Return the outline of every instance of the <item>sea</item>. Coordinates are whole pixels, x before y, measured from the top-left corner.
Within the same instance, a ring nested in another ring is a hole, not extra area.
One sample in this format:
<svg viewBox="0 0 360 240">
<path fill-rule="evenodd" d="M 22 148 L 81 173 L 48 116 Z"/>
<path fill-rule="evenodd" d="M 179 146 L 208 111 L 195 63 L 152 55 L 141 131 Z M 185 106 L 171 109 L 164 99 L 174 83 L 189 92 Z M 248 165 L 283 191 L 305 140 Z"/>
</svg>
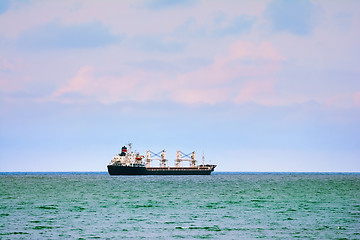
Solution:
<svg viewBox="0 0 360 240">
<path fill-rule="evenodd" d="M 260 239 L 360 239 L 360 173 L 224 173 L 216 172 L 208 176 L 111 176 L 105 173 L 0 173 L 0 239 Z"/>
</svg>

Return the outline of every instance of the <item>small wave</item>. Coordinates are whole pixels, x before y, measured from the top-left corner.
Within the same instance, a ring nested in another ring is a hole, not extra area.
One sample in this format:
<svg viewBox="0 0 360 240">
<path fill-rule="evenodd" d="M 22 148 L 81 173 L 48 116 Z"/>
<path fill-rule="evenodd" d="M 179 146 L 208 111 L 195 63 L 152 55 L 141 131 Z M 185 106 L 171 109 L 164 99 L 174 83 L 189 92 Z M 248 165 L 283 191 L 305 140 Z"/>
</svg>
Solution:
<svg viewBox="0 0 360 240">
<path fill-rule="evenodd" d="M 183 239 L 187 237 L 179 235 L 175 235 L 171 237 L 175 238 L 179 238 Z"/>
<path fill-rule="evenodd" d="M 33 220 L 29 222 L 33 223 L 40 223 L 42 221 L 36 220 Z"/>
<path fill-rule="evenodd" d="M 220 203 L 210 203 L 208 204 L 204 205 L 206 206 L 202 206 L 202 208 L 217 209 L 225 208 L 226 207 L 218 204 Z"/>
<path fill-rule="evenodd" d="M 24 232 L 18 231 L 20 232 L 14 232 L 4 233 L 0 233 L 0 235 L 25 235 L 30 233 Z"/>
<path fill-rule="evenodd" d="M 231 201 L 225 201 L 225 203 L 230 204 L 240 204 L 243 202 L 241 201 L 233 201 L 229 200 Z"/>
<path fill-rule="evenodd" d="M 135 205 L 134 208 L 146 208 L 157 207 L 151 204 L 146 204 L 144 205 Z"/>
<path fill-rule="evenodd" d="M 72 210 L 70 211 L 74 211 L 79 212 L 85 210 L 85 208 L 80 206 L 74 206 Z"/>
<path fill-rule="evenodd" d="M 264 208 L 264 206 L 257 203 L 255 203 L 254 206 L 254 208 Z"/>
<path fill-rule="evenodd" d="M 129 218 L 128 221 L 142 222 L 146 221 L 146 219 L 142 218 Z"/>
<path fill-rule="evenodd" d="M 209 234 L 205 235 L 197 235 L 193 237 L 195 238 L 202 239 L 206 239 L 213 238 L 213 235 Z"/>
<path fill-rule="evenodd" d="M 47 229 L 51 229 L 54 227 L 48 226 L 36 226 L 32 229 L 39 230 Z"/>
<path fill-rule="evenodd" d="M 200 230 L 215 231 L 220 231 L 222 230 L 218 227 L 220 226 L 215 225 L 213 226 L 203 226 L 205 227 L 197 226 L 183 227 L 179 226 L 175 227 L 175 229 L 179 229 L 184 230 L 182 229 L 196 230 Z"/>
<path fill-rule="evenodd" d="M 248 231 L 251 229 L 247 228 L 225 228 L 221 230 L 225 231 Z"/>
<path fill-rule="evenodd" d="M 57 206 L 55 205 L 46 205 L 42 206 L 37 207 L 40 209 L 53 210 L 57 209 Z"/>
<path fill-rule="evenodd" d="M 81 228 L 73 228 L 69 230 L 73 231 L 77 231 L 81 232 L 85 231 Z"/>
<path fill-rule="evenodd" d="M 249 201 L 254 202 L 266 202 L 269 200 L 261 199 L 252 199 Z"/>
<path fill-rule="evenodd" d="M 17 234 L 15 235 L 20 234 L 30 234 L 26 232 L 20 232 L 22 231 L 18 232 L 14 232 L 10 234 Z"/>
</svg>

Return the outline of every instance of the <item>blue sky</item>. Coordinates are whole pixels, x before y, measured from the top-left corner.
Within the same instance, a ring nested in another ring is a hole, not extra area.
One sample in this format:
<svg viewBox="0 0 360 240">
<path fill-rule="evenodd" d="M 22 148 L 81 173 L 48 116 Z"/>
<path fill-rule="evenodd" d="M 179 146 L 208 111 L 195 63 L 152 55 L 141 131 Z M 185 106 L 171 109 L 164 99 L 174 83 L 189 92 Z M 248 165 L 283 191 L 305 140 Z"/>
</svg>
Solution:
<svg viewBox="0 0 360 240">
<path fill-rule="evenodd" d="M 203 151 L 208 162 L 218 165 L 217 171 L 360 171 L 360 57 L 359 44 L 360 32 L 357 26 L 360 20 L 358 1 L 200 1 L 48 1 L 24 1 L 3 1 L 0 8 L 0 171 L 106 171 L 106 165 L 122 146 L 130 141 L 139 152 L 144 153 L 148 149 L 158 152 L 165 148 L 171 163 L 175 158 L 177 149 L 186 152 L 196 151 L 200 160 Z"/>
<path fill-rule="evenodd" d="M 90 22 L 66 27 L 57 22 L 51 22 L 35 28 L 21 34 L 17 40 L 17 47 L 21 49 L 34 51 L 49 50 L 61 50 L 70 49 L 93 48 L 106 46 L 110 44 L 121 42 L 121 36 L 112 35 L 107 27 L 100 22 Z"/>
<path fill-rule="evenodd" d="M 282 31 L 297 35 L 305 35 L 310 34 L 312 30 L 316 24 L 316 18 L 318 17 L 316 11 L 320 11 L 320 7 L 318 7 L 314 4 L 307 0 L 301 1 L 295 1 L 277 0 L 279 1 L 274 1 L 269 4 L 265 13 L 268 17 L 268 19 L 274 31 Z"/>
</svg>

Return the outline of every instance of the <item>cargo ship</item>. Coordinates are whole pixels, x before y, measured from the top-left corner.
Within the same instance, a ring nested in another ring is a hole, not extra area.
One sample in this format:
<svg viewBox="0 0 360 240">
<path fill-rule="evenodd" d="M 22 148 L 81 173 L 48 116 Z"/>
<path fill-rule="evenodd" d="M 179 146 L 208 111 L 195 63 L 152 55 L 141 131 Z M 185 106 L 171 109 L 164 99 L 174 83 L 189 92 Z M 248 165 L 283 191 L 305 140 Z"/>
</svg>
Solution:
<svg viewBox="0 0 360 240">
<path fill-rule="evenodd" d="M 158 153 L 155 153 L 147 149 L 146 155 L 144 156 L 132 151 L 132 145 L 131 143 L 127 147 L 123 146 L 120 153 L 114 156 L 108 166 L 107 164 L 108 173 L 111 175 L 210 175 L 215 169 L 216 165 L 204 164 L 204 156 L 203 156 L 201 165 L 196 165 L 196 157 L 195 152 L 190 153 L 186 154 L 178 150 L 177 155 L 175 161 L 175 166 L 168 166 L 168 161 L 166 158 L 166 151 L 164 150 Z M 154 167 L 150 165 L 152 161 L 159 161 L 159 167 Z M 181 162 L 189 162 L 189 166 L 181 166 Z"/>
</svg>

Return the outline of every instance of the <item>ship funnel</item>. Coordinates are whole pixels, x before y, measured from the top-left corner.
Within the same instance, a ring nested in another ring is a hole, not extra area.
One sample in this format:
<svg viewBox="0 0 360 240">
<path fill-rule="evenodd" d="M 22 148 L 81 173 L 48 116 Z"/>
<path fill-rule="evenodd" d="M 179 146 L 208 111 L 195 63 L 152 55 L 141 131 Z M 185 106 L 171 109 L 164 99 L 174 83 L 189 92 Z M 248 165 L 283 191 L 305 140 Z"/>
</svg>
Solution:
<svg viewBox="0 0 360 240">
<path fill-rule="evenodd" d="M 127 152 L 127 149 L 124 145 L 121 150 L 120 156 L 125 156 Z"/>
</svg>

